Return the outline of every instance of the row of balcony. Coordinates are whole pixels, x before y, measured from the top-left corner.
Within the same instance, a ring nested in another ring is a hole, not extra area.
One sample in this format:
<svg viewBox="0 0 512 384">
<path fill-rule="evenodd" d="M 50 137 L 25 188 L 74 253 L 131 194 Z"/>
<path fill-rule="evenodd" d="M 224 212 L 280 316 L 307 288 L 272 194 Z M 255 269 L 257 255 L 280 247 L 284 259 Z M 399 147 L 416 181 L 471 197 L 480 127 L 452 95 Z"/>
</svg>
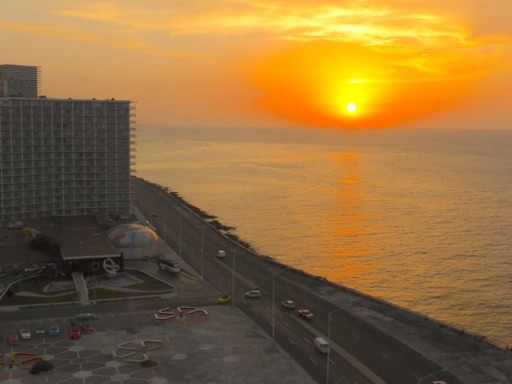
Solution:
<svg viewBox="0 0 512 384">
<path fill-rule="evenodd" d="M 43 124 L 39 125 L 28 123 L 0 123 L 0 135 L 7 137 L 27 137 L 27 134 L 37 138 L 42 137 L 49 137 L 53 136 L 60 137 L 69 137 L 74 136 L 87 137 L 91 137 L 95 136 L 100 137 L 104 137 L 126 135 L 130 130 L 127 124 L 100 124 L 94 125 L 90 124 L 78 125 L 68 125 L 64 124 L 60 125 L 50 124 Z"/>
<path fill-rule="evenodd" d="M 101 189 L 102 192 L 109 191 L 107 192 L 124 191 L 129 188 L 129 182 L 125 180 L 113 180 L 109 179 L 92 181 L 85 179 L 49 181 L 47 178 L 42 181 L 35 181 L 37 180 L 26 181 L 22 183 L 12 183 L 4 182 L 0 183 L 0 193 L 5 192 L 9 192 L 18 194 L 24 192 L 35 191 L 42 190 L 40 191 L 62 190 L 68 188 L 83 188 L 88 187 Z M 60 192 L 64 194 L 68 192 Z"/>
<path fill-rule="evenodd" d="M 0 201 L 5 202 L 14 201 L 21 201 L 25 203 L 32 201 L 35 203 L 44 201 L 49 202 L 76 201 L 94 201 L 117 200 L 129 199 L 130 194 L 128 189 L 124 189 L 117 191 L 109 192 L 105 189 L 100 189 L 89 191 L 72 189 L 65 193 L 58 193 L 62 191 L 36 191 L 31 195 L 26 191 L 17 194 L 9 193 L 0 193 Z"/>
<path fill-rule="evenodd" d="M 116 119 L 112 120 L 88 121 L 78 121 L 74 122 L 70 119 L 59 121 L 50 119 L 36 120 L 13 118 L 6 119 L 5 117 L 0 116 L 0 129 L 19 129 L 39 131 L 62 130 L 72 129 L 77 130 L 83 129 L 90 130 L 96 130 L 100 131 L 107 130 L 129 130 L 131 120 L 124 120 Z"/>
<path fill-rule="evenodd" d="M 0 144 L 2 149 L 2 153 L 12 152 L 16 153 L 20 152 L 37 153 L 56 150 L 60 152 L 85 152 L 83 153 L 93 152 L 91 148 L 92 148 L 90 143 L 84 144 L 80 144 L 76 143 L 72 144 L 65 144 L 52 143 L 48 144 L 38 144 L 40 145 L 32 144 L 5 144 L 7 145 Z M 130 148 L 126 145 L 126 141 L 122 143 L 106 145 L 104 142 L 100 145 L 96 146 L 96 149 L 103 149 L 103 151 L 98 150 L 95 152 L 114 153 L 121 151 L 128 152 Z"/>
<path fill-rule="evenodd" d="M 42 175 L 40 176 L 48 175 L 71 174 L 84 175 L 90 173 L 98 174 L 102 173 L 111 174 L 119 173 L 126 176 L 130 171 L 131 167 L 122 166 L 116 167 L 116 170 L 112 170 L 112 164 L 89 163 L 87 164 L 82 164 L 78 161 L 59 164 L 46 164 L 38 163 L 31 165 L 28 161 L 24 162 L 25 166 L 9 167 L 5 164 L 0 165 L 0 177 L 20 177 Z M 134 166 L 136 165 L 133 161 L 130 166 Z"/>
<path fill-rule="evenodd" d="M 108 150 L 100 151 L 94 151 L 86 146 L 82 146 L 77 148 L 72 146 L 66 147 L 55 145 L 50 145 L 48 146 L 33 146 L 34 150 L 27 148 L 23 148 L 19 146 L 2 146 L 2 151 L 5 155 L 5 153 L 15 154 L 32 153 L 34 152 L 39 153 L 45 153 L 46 151 L 50 151 L 54 153 L 70 154 L 78 151 L 85 152 L 102 152 L 106 153 L 113 152 L 126 152 L 124 153 L 131 152 L 129 148 L 118 146 L 117 148 L 113 148 L 109 147 Z M 39 152 L 35 150 L 39 148 Z"/>
<path fill-rule="evenodd" d="M 124 165 L 128 166 L 130 162 L 137 158 L 127 153 L 114 153 L 107 157 L 103 156 L 91 157 L 84 157 L 81 153 L 77 153 L 73 156 L 56 158 L 52 156 L 48 152 L 48 156 L 38 153 L 37 154 L 24 152 L 15 158 L 9 154 L 3 154 L 0 158 L 2 162 L 0 165 L 0 169 L 5 168 L 23 168 L 36 167 L 40 168 L 44 166 L 47 167 L 66 165 L 70 166 L 75 165 L 103 166 L 119 166 Z"/>
<path fill-rule="evenodd" d="M 93 155 L 97 158 L 101 158 L 104 156 L 107 158 L 117 158 L 118 154 L 123 154 L 127 155 L 132 153 L 137 152 L 135 148 L 120 148 L 118 147 L 116 151 L 97 150 L 93 151 L 86 151 L 81 148 L 73 153 L 67 152 L 61 152 L 55 153 L 43 151 L 44 150 L 50 149 L 46 147 L 33 147 L 33 151 L 20 152 L 16 152 L 16 154 L 11 153 L 7 155 L 1 153 L 0 157 L 3 159 L 22 160 L 23 156 L 27 155 L 42 156 L 46 159 L 65 159 L 80 158 L 81 155 L 86 156 L 91 156 L 88 158 L 94 158 Z"/>
<path fill-rule="evenodd" d="M 123 168 L 114 169 L 96 168 L 89 167 L 87 168 L 75 167 L 66 169 L 63 167 L 58 169 L 53 168 L 41 173 L 30 172 L 29 168 L 27 173 L 22 172 L 17 174 L 6 170 L 0 169 L 0 177 L 2 182 L 12 181 L 17 180 L 21 182 L 23 178 L 40 175 L 42 180 L 45 176 L 56 175 L 61 175 L 63 179 L 73 179 L 73 175 L 76 175 L 76 178 L 91 180 L 95 178 L 99 175 L 105 175 L 101 178 L 122 179 L 129 179 L 129 169 Z"/>
<path fill-rule="evenodd" d="M 53 126 L 47 129 L 33 129 L 33 127 L 9 127 L 4 125 L 0 127 L 0 139 L 9 139 L 28 140 L 26 139 L 41 140 L 68 139 L 96 140 L 128 140 L 131 138 L 137 138 L 136 134 L 127 129 L 95 129 L 91 128 L 79 129 L 61 129 L 58 127 Z"/>
<path fill-rule="evenodd" d="M 13 110 L 24 110 L 22 111 L 39 110 L 68 113 L 75 112 L 87 112 L 91 113 L 95 111 L 98 112 L 106 111 L 111 112 L 122 112 L 135 111 L 137 108 L 130 108 L 127 102 L 118 102 L 114 103 L 108 102 L 84 103 L 79 101 L 70 101 L 64 100 L 60 101 L 38 100 L 19 100 L 12 99 L 8 100 L 3 100 L 0 104 L 0 110 L 8 109 Z"/>
<path fill-rule="evenodd" d="M 101 205 L 99 204 L 95 206 L 77 207 L 67 207 L 59 208 L 51 206 L 31 206 L 11 208 L 2 208 L 0 205 L 0 221 L 7 221 L 15 219 L 24 219 L 41 217 L 60 216 L 91 215 L 98 213 L 107 212 L 111 214 L 122 213 L 128 213 L 130 209 L 129 205 L 121 204 L 111 204 Z"/>
<path fill-rule="evenodd" d="M 18 152 L 20 150 L 31 152 L 38 151 L 38 148 L 47 151 L 54 148 L 58 148 L 64 151 L 89 152 L 86 148 L 91 148 L 91 146 L 103 149 L 103 152 L 116 152 L 118 148 L 128 149 L 126 140 L 77 140 L 60 138 L 58 139 L 49 139 L 44 142 L 41 140 L 37 141 L 17 139 L 0 139 L 0 144 L 3 152 L 10 151 Z"/>
<path fill-rule="evenodd" d="M 127 113 L 123 111 L 115 112 L 106 111 L 103 113 L 56 113 L 50 110 L 33 111 L 25 109 L 12 109 L 0 108 L 0 117 L 1 121 L 16 121 L 59 122 L 72 122 L 70 121 L 81 122 L 87 121 L 97 123 L 107 121 L 128 121 L 137 117 L 135 114 Z"/>
<path fill-rule="evenodd" d="M 63 206 L 67 204 L 75 206 L 77 205 L 82 206 L 93 205 L 97 205 L 98 203 L 102 203 L 106 204 L 116 202 L 124 202 L 124 204 L 128 204 L 129 200 L 128 198 L 124 198 L 118 197 L 119 198 L 103 199 L 68 199 L 60 201 L 44 200 L 46 201 L 38 200 L 27 199 L 9 200 L 5 200 L 0 202 L 0 206 L 4 208 L 13 208 L 18 206 L 45 205 L 51 204 L 55 206 Z"/>
</svg>

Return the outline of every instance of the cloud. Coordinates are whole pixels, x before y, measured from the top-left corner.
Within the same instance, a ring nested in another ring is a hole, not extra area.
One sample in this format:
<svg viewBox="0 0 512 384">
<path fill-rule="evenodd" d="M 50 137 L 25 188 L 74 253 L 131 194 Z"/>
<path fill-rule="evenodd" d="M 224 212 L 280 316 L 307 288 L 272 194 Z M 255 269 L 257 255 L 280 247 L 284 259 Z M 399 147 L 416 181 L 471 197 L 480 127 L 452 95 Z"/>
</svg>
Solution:
<svg viewBox="0 0 512 384">
<path fill-rule="evenodd" d="M 151 48 L 150 38 L 156 38 L 171 47 L 175 39 L 186 36 L 192 37 L 228 35 L 255 35 L 278 40 L 305 42 L 324 40 L 358 44 L 378 50 L 389 50 L 404 52 L 417 57 L 403 63 L 417 68 L 435 66 L 436 60 L 430 58 L 442 51 L 466 59 L 476 58 L 481 59 L 485 56 L 481 47 L 491 47 L 494 57 L 505 54 L 511 40 L 510 36 L 492 39 L 486 37 L 472 38 L 470 30 L 460 24 L 460 20 L 450 14 L 419 7 L 423 3 L 399 0 L 364 0 L 345 2 L 336 1 L 240 0 L 222 0 L 213 2 L 208 0 L 186 0 L 141 2 L 133 0 L 111 0 L 70 4 L 66 2 L 57 3 L 56 7 L 45 11 L 64 19 L 92 23 L 96 28 L 88 28 L 89 24 L 84 25 L 80 34 L 76 29 L 72 35 L 83 41 L 85 36 L 99 42 L 106 37 L 123 32 L 125 40 L 134 35 L 142 36 L 146 33 L 152 33 L 138 40 L 123 43 L 120 39 L 114 38 L 111 45 L 144 53 L 173 57 L 176 53 Z M 99 31 L 93 39 L 94 30 Z"/>
<path fill-rule="evenodd" d="M 162 57 L 182 60 L 191 58 L 192 54 L 170 50 L 152 48 L 149 43 L 141 39 L 131 39 L 118 33 L 113 33 L 107 34 L 89 30 L 74 25 L 64 24 L 36 24 L 22 23 L 0 22 L 0 29 L 18 32 L 24 34 L 39 37 L 48 37 L 57 39 L 84 43 L 135 52 L 143 54 Z"/>
<path fill-rule="evenodd" d="M 205 39 L 221 36 L 241 36 L 248 39 L 248 45 L 252 39 L 302 43 L 325 41 L 353 44 L 369 47 L 375 51 L 399 53 L 403 55 L 398 64 L 418 70 L 428 75 L 449 76 L 477 76 L 484 72 L 493 70 L 512 58 L 510 47 L 512 40 L 510 35 L 478 36 L 467 27 L 452 13 L 440 11 L 441 2 L 434 0 L 425 9 L 425 2 L 397 0 L 361 0 L 344 2 L 337 0 L 220 0 L 213 2 L 209 0 L 154 0 L 150 2 L 141 2 L 137 0 L 110 0 L 71 3 L 63 0 L 56 0 L 51 7 L 44 8 L 41 12 L 56 18 L 45 23 L 4 22 L 0 24 L 0 28 L 31 34 L 117 48 L 142 54 L 178 59 L 204 56 Z M 463 70 L 465 63 L 470 65 Z"/>
</svg>

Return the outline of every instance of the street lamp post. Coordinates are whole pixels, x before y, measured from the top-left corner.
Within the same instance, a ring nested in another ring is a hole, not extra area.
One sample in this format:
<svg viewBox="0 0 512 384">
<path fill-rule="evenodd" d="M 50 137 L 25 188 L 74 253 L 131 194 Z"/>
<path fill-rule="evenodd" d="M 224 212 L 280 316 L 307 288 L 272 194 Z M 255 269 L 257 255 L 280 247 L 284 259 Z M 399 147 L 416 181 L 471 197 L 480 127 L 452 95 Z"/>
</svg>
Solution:
<svg viewBox="0 0 512 384">
<path fill-rule="evenodd" d="M 167 212 L 166 205 L 164 205 L 164 218 L 163 222 L 164 222 L 163 226 L 164 242 L 166 242 L 166 226 L 167 218 L 166 220 Z"/>
<path fill-rule="evenodd" d="M 326 368 L 326 384 L 330 383 L 329 382 L 330 364 L 330 353 L 332 348 L 331 343 L 331 316 L 335 313 L 342 310 L 342 308 L 339 308 L 328 313 L 328 332 L 327 336 L 328 340 L 327 339 L 328 347 L 327 357 Z"/>
<path fill-rule="evenodd" d="M 182 216 L 180 216 L 179 227 L 179 256 L 182 257 Z"/>
<path fill-rule="evenodd" d="M 274 273 L 273 272 L 272 281 L 272 338 L 274 342 L 275 340 L 275 277 L 279 274 L 289 269 L 289 267 L 286 267 L 282 269 Z"/>
<path fill-rule="evenodd" d="M 156 232 L 156 218 L 159 216 L 155 213 L 152 213 L 150 218 L 149 225 L 152 230 Z M 161 246 L 162 239 L 161 238 L 159 234 L 157 236 L 158 241 L 157 244 L 157 252 L 160 253 L 162 247 Z"/>
<path fill-rule="evenodd" d="M 234 305 L 235 297 L 235 260 L 236 256 L 234 248 L 232 251 L 232 294 L 232 298 L 231 302 L 233 306 Z"/>
<path fill-rule="evenodd" d="M 204 227 L 201 226 L 201 279 L 205 280 L 204 279 Z"/>
</svg>

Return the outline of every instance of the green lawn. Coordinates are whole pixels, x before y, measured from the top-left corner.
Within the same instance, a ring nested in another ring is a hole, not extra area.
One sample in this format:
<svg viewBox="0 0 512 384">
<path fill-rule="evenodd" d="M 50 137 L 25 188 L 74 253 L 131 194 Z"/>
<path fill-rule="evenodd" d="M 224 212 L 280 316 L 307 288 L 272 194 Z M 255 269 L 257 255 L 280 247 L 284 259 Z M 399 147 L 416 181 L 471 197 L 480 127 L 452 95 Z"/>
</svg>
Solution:
<svg viewBox="0 0 512 384">
<path fill-rule="evenodd" d="M 35 297 L 21 296 L 13 296 L 9 298 L 5 297 L 0 301 L 0 306 L 12 306 L 29 305 L 42 304 L 53 303 L 72 302 L 76 300 L 76 292 L 71 294 L 60 296 Z"/>
<path fill-rule="evenodd" d="M 128 286 L 127 288 L 139 290 L 150 291 L 160 291 L 171 290 L 170 286 L 139 271 L 135 270 L 129 270 L 129 274 L 143 281 L 144 282 Z"/>
<path fill-rule="evenodd" d="M 139 296 L 149 296 L 156 295 L 160 293 L 167 293 L 171 291 L 170 289 L 164 292 L 156 292 L 152 291 L 140 292 L 123 292 L 110 290 L 102 288 L 94 288 L 89 290 L 89 298 L 92 300 L 113 299 L 117 298 L 121 298 Z"/>
<path fill-rule="evenodd" d="M 142 292 L 121 292 L 114 289 L 102 288 L 93 288 L 89 289 L 89 299 L 94 300 L 123 298 L 135 296 L 145 296 L 162 294 L 171 292 L 172 288 L 164 283 L 136 270 L 131 270 L 126 272 L 142 281 L 143 282 L 124 287 L 130 289 L 144 291 Z M 48 294 L 43 291 L 45 284 L 41 284 L 34 279 L 30 279 L 17 283 L 13 288 L 14 293 L 20 291 L 41 295 L 40 297 L 20 296 L 4 297 L 0 302 L 0 306 L 14 306 L 53 303 L 76 301 L 76 297 L 77 293 L 74 289 L 62 292 L 68 294 L 62 295 Z"/>
</svg>

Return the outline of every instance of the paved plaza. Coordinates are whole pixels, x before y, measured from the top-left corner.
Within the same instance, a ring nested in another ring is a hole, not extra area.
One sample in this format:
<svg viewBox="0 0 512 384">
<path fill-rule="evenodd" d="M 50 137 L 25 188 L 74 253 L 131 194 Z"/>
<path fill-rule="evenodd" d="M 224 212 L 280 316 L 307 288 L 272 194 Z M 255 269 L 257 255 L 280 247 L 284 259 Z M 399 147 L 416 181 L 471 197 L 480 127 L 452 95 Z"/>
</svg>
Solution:
<svg viewBox="0 0 512 384">
<path fill-rule="evenodd" d="M 205 307 L 209 314 L 196 313 L 164 321 L 154 320 L 154 311 L 125 314 L 121 316 L 113 314 L 99 315 L 97 320 L 91 322 L 95 329 L 94 333 L 86 335 L 75 341 L 69 339 L 69 319 L 60 319 L 41 321 L 27 321 L 20 323 L 3 323 L 3 330 L 11 334 L 24 327 L 34 330 L 38 325 L 47 329 L 51 325 L 60 325 L 61 336 L 21 340 L 20 344 L 12 347 L 5 344 L 0 347 L 3 364 L 0 368 L 0 382 L 7 384 L 29 383 L 80 384 L 98 384 L 119 383 L 130 384 L 205 383 L 268 383 L 272 382 L 289 383 L 314 383 L 309 374 L 284 352 L 258 327 L 237 309 L 230 306 Z M 31 376 L 29 369 L 33 363 L 22 364 L 23 360 L 31 357 L 20 352 L 41 356 L 55 365 L 55 369 L 49 372 Z M 139 362 L 147 358 L 156 365 L 146 368 Z M 16 357 L 11 368 L 8 363 L 15 353 Z"/>
</svg>

